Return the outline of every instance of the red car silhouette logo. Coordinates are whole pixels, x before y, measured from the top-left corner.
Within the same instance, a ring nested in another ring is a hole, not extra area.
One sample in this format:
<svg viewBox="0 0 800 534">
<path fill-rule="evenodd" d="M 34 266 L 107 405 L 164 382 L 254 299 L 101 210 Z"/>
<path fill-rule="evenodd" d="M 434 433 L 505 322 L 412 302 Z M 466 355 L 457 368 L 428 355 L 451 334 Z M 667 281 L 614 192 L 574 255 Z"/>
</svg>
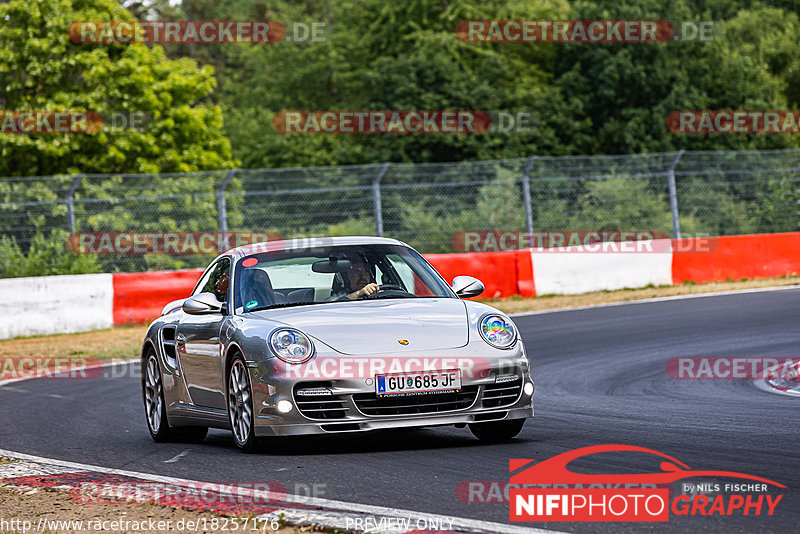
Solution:
<svg viewBox="0 0 800 534">
<path fill-rule="evenodd" d="M 609 444 L 585 447 L 566 452 L 549 459 L 541 461 L 510 477 L 510 483 L 522 485 L 531 484 L 580 484 L 584 485 L 595 484 L 668 484 L 683 479 L 697 477 L 722 477 L 741 478 L 770 484 L 782 488 L 786 486 L 764 478 L 737 472 L 713 470 L 693 470 L 686 464 L 666 454 L 647 448 L 629 445 Z M 568 469 L 567 464 L 579 458 L 594 454 L 606 452 L 627 452 L 625 451 L 647 453 L 659 456 L 667 460 L 660 463 L 661 472 L 636 474 L 587 474 L 577 473 Z M 511 473 L 523 466 L 535 461 L 531 459 L 510 459 L 509 468 Z"/>
</svg>

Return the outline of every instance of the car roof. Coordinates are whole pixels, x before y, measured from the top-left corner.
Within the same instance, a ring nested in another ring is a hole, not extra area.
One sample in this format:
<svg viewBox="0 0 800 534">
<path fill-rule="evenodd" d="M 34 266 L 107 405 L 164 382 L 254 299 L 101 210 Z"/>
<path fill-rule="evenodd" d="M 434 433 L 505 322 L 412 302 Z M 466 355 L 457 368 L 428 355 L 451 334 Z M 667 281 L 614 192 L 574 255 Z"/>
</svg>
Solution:
<svg viewBox="0 0 800 534">
<path fill-rule="evenodd" d="M 328 246 L 363 245 L 374 245 L 379 244 L 409 246 L 397 239 L 369 236 L 344 236 L 340 237 L 313 237 L 271 241 L 245 245 L 229 250 L 219 256 L 229 255 L 236 259 L 252 254 L 263 252 L 274 252 L 286 250 L 307 249 Z"/>
</svg>

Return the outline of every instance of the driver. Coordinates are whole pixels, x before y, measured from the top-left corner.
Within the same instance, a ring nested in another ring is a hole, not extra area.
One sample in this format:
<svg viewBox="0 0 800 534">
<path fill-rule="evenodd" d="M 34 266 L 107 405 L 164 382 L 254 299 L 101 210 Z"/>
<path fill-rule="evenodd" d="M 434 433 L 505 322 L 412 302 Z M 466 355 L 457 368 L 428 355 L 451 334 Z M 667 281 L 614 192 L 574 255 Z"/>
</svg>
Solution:
<svg viewBox="0 0 800 534">
<path fill-rule="evenodd" d="M 379 291 L 379 285 L 373 281 L 372 271 L 363 260 L 359 259 L 354 262 L 349 270 L 345 272 L 344 279 L 345 291 L 347 291 L 346 297 L 351 300 L 372 295 Z"/>
</svg>

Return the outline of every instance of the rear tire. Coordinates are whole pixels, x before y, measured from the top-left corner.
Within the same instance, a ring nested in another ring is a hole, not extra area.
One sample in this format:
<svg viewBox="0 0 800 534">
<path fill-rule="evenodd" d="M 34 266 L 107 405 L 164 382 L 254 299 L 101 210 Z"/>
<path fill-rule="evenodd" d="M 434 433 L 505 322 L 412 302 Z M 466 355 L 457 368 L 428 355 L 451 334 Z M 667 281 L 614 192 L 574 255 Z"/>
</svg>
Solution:
<svg viewBox="0 0 800 534">
<path fill-rule="evenodd" d="M 149 432 L 154 441 L 160 443 L 175 441 L 194 443 L 201 441 L 207 436 L 208 427 L 170 427 L 166 411 L 166 405 L 163 394 L 163 382 L 159 364 L 154 350 L 150 348 L 142 362 L 143 367 L 142 372 L 143 380 L 142 384 L 145 413 Z"/>
<path fill-rule="evenodd" d="M 489 422 L 483 423 L 473 423 L 469 424 L 470 431 L 481 441 L 489 443 L 500 443 L 508 441 L 517 436 L 521 431 L 525 423 L 526 419 L 513 419 L 513 420 Z"/>
<path fill-rule="evenodd" d="M 142 387 L 146 418 L 148 429 L 153 440 L 159 443 L 171 441 L 174 437 L 168 423 L 163 393 L 163 386 L 160 368 L 154 349 L 150 348 L 142 362 L 142 374 L 143 378 Z"/>
</svg>

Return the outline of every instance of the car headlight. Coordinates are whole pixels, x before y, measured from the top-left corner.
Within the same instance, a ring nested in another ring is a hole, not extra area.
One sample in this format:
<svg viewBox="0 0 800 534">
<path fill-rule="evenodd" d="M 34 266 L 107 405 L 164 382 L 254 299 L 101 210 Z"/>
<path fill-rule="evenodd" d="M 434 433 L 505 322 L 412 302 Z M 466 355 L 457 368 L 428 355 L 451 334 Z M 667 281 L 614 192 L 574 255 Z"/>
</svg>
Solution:
<svg viewBox="0 0 800 534">
<path fill-rule="evenodd" d="M 517 336 L 515 328 L 509 319 L 499 314 L 487 314 L 480 320 L 478 328 L 481 335 L 486 342 L 494 347 L 503 349 L 509 348 L 515 343 Z"/>
<path fill-rule="evenodd" d="M 269 344 L 273 352 L 277 357 L 286 362 L 292 364 L 301 364 L 308 360 L 313 356 L 314 348 L 310 339 L 304 334 L 298 330 L 290 328 L 282 328 L 273 331 L 269 338 Z"/>
</svg>

